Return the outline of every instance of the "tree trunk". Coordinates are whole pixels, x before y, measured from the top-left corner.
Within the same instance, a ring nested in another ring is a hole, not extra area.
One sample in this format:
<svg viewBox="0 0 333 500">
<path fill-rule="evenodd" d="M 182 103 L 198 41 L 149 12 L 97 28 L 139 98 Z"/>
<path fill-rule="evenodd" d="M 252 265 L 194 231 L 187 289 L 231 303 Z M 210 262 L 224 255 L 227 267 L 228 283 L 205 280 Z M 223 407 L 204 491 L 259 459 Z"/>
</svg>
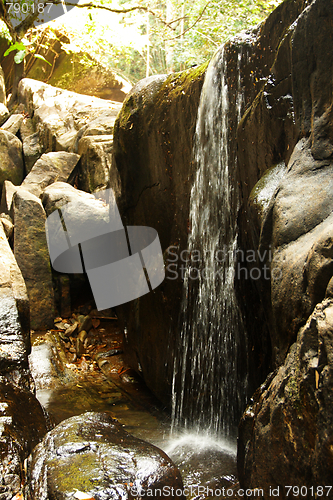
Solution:
<svg viewBox="0 0 333 500">
<path fill-rule="evenodd" d="M 12 91 L 10 99 L 8 103 L 8 109 L 11 110 L 15 103 L 16 103 L 19 83 L 24 76 L 25 68 L 25 61 L 24 58 L 22 62 L 18 64 L 14 63 L 14 73 L 12 87 Z"/>
</svg>

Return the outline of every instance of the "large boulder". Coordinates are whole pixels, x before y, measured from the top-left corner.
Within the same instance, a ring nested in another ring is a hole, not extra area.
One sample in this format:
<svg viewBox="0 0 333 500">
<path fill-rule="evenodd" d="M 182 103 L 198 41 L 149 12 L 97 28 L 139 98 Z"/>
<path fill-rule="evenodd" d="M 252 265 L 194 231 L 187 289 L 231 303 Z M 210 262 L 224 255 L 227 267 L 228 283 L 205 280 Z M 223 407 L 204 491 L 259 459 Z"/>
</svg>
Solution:
<svg viewBox="0 0 333 500">
<path fill-rule="evenodd" d="M 60 152 L 52 152 L 44 154 L 38 159 L 26 177 L 21 185 L 24 189 L 39 197 L 47 186 L 57 181 L 62 182 L 68 181 L 79 160 L 80 156 L 74 153 L 71 153 L 59 151 Z"/>
<path fill-rule="evenodd" d="M 253 246 L 264 259 L 255 266 L 266 264 L 270 269 L 270 279 L 255 282 L 255 287 L 264 306 L 264 320 L 269 329 L 272 354 L 272 367 L 277 369 L 257 391 L 241 422 L 239 440 L 239 472 L 241 484 L 247 488 L 263 487 L 269 497 L 269 488 L 279 488 L 279 497 L 286 496 L 286 485 L 304 485 L 304 495 L 310 497 L 322 494 L 332 497 L 332 492 L 319 489 L 330 484 L 332 465 L 332 383 L 331 369 L 332 301 L 323 299 L 332 295 L 333 257 L 333 201 L 332 194 L 333 142 L 331 112 L 333 106 L 332 85 L 333 55 L 326 52 L 326 40 L 332 36 L 333 4 L 324 0 L 314 0 L 307 5 L 287 31 L 278 49 L 270 76 L 264 84 L 261 91 L 246 112 L 238 128 L 238 145 L 243 204 L 239 217 L 242 245 Z"/>
<path fill-rule="evenodd" d="M 332 392 L 333 370 L 333 299 L 326 299 L 318 305 L 304 327 L 299 331 L 296 342 L 292 346 L 284 363 L 276 372 L 271 374 L 266 381 L 256 392 L 240 423 L 238 451 L 238 469 L 241 486 L 247 489 L 262 488 L 265 492 L 265 498 L 270 498 L 270 490 L 279 491 L 278 498 L 286 498 L 286 485 L 303 487 L 301 495 L 307 498 L 313 498 L 317 492 L 324 491 L 323 497 L 332 498 L 332 493 L 328 489 L 332 479 L 333 459 L 333 405 Z"/>
<path fill-rule="evenodd" d="M 116 116 L 122 105 L 115 102 L 77 94 L 76 93 L 64 90 L 33 80 L 26 78 L 20 81 L 18 92 L 19 102 L 23 104 L 30 115 L 33 115 L 34 124 L 39 135 L 40 141 L 43 145 L 44 152 L 57 151 L 61 151 L 76 152 L 77 135 L 81 129 L 94 119 L 103 115 L 105 120 Z"/>
<path fill-rule="evenodd" d="M 33 450 L 30 466 L 30 500 L 46 500 L 55 498 L 62 500 L 71 499 L 77 490 L 87 497 L 100 500 L 133 498 L 142 495 L 158 495 L 162 498 L 169 496 L 177 496 L 183 499 L 183 484 L 179 471 L 163 451 L 127 433 L 118 422 L 106 414 L 87 413 L 65 420 L 46 435 L 42 442 Z"/>
<path fill-rule="evenodd" d="M 327 111 L 332 107 L 331 81 L 330 76 L 333 65 L 333 58 L 325 56 L 325 40 L 331 36 L 331 21 L 333 17 L 333 5 L 317 0 L 304 10 L 286 33 L 279 47 L 269 78 L 256 98 L 246 112 L 238 128 L 239 170 L 244 204 L 240 212 L 241 240 L 245 247 L 257 249 L 261 256 L 266 256 L 261 263 L 257 261 L 254 266 L 267 265 L 271 271 L 271 280 L 258 280 L 255 284 L 265 310 L 264 321 L 269 327 L 273 367 L 281 364 L 301 325 L 305 323 L 315 305 L 324 298 L 327 285 L 333 270 L 330 254 L 331 223 L 329 217 L 333 207 L 331 188 L 332 153 L 330 144 L 332 133 Z M 262 197 L 265 192 L 268 169 L 277 180 L 263 211 L 254 198 Z M 267 176 L 256 184 L 258 174 Z M 320 37 L 313 36 L 319 29 Z M 273 172 L 279 171 L 278 180 Z"/>
<path fill-rule="evenodd" d="M 326 288 L 333 273 L 333 219 L 332 215 L 333 205 L 333 185 L 332 180 L 333 162 L 326 159 L 315 160 L 311 154 L 310 141 L 303 138 L 296 146 L 288 165 L 288 169 L 273 195 L 262 226 L 261 243 L 262 253 L 270 246 L 272 251 L 271 274 L 271 293 L 273 326 L 271 333 L 275 362 L 279 364 L 284 360 L 287 350 L 295 338 L 297 331 L 307 318 L 317 303 L 325 297 Z"/>
<path fill-rule="evenodd" d="M 14 256 L 8 242 L 2 223 L 0 222 L 0 311 L 0 373 L 5 374 L 12 370 L 25 371 L 28 367 L 28 355 L 30 351 L 30 327 L 29 304 L 25 283 Z"/>
<path fill-rule="evenodd" d="M 33 79 L 67 90 L 104 99 L 122 102 L 132 86 L 131 82 L 125 77 L 120 75 L 117 70 L 104 65 L 97 61 L 87 52 L 68 51 L 67 46 L 71 43 L 66 30 L 47 26 L 38 34 L 43 42 L 38 44 L 36 54 L 28 53 L 25 58 L 26 77 Z M 10 45 L 7 38 L 2 35 L 0 39 L 0 58 L 4 72 L 2 76 L 3 86 L 1 87 L 1 74 L 0 78 L 0 86 L 3 90 L 3 95 L 0 90 L 0 102 L 6 104 L 6 93 L 4 87 L 5 80 L 9 91 L 11 87 L 15 64 L 14 59 L 15 52 L 12 52 L 5 57 L 3 55 Z M 34 56 L 43 56 L 46 61 Z"/>
<path fill-rule="evenodd" d="M 18 185 L 22 182 L 24 175 L 24 166 L 22 152 L 22 142 L 14 135 L 7 131 L 0 129 L 0 188 L 1 190 L 5 180 L 9 180 Z"/>
<path fill-rule="evenodd" d="M 133 85 L 125 78 L 120 76 L 117 72 L 98 63 L 86 54 L 81 53 L 77 54 L 65 54 L 64 51 L 60 55 L 61 60 L 57 62 L 57 66 L 51 77 L 47 82 L 51 85 L 82 94 L 115 101 L 122 102 Z M 27 75 L 30 78 L 35 78 L 34 69 Z M 37 77 L 37 79 L 44 80 Z"/>
<path fill-rule="evenodd" d="M 93 195 L 74 188 L 74 187 L 64 182 L 55 182 L 44 190 L 42 197 L 42 202 L 46 212 L 47 216 L 56 210 L 60 209 L 63 206 L 68 203 L 73 202 L 79 203 L 81 200 L 84 205 L 94 202 L 95 198 Z"/>
<path fill-rule="evenodd" d="M 1 462 L 0 471 L 0 498 L 4 500 L 10 500 L 13 498 L 22 498 L 20 495 L 22 486 L 25 480 L 24 471 L 24 462 L 33 449 L 41 440 L 48 430 L 43 409 L 31 392 L 14 386 L 3 381 L 0 381 L 0 430 L 1 434 L 0 447 L 0 458 Z"/>
<path fill-rule="evenodd" d="M 20 268 L 27 287 L 30 305 L 31 328 L 35 330 L 52 327 L 55 309 L 52 275 L 48 249 L 46 240 L 45 227 L 46 215 L 40 199 L 22 188 L 18 188 L 14 196 L 13 204 L 14 218 L 14 251 L 17 262 Z"/>
</svg>

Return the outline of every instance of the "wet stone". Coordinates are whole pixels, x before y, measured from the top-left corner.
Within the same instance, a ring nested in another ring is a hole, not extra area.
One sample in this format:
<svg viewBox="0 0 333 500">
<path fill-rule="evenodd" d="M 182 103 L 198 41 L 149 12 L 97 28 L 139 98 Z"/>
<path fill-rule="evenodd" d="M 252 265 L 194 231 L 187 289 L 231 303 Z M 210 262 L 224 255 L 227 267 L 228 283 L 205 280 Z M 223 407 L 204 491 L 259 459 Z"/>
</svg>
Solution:
<svg viewBox="0 0 333 500">
<path fill-rule="evenodd" d="M 121 499 L 125 500 L 134 496 L 131 484 L 137 489 L 150 490 L 153 494 L 158 489 L 162 490 L 160 498 L 163 498 L 163 487 L 173 488 L 179 492 L 183 487 L 181 476 L 178 470 L 166 454 L 156 447 L 127 433 L 118 422 L 106 414 L 89 412 L 79 416 L 70 418 L 64 421 L 46 435 L 42 442 L 33 451 L 29 465 L 30 493 L 31 500 L 49 500 L 55 498 L 62 500 L 73 498 L 77 490 L 97 500 Z"/>
<path fill-rule="evenodd" d="M 24 478 L 22 474 L 24 461 L 36 444 L 40 441 L 47 431 L 47 426 L 42 408 L 36 398 L 29 391 L 20 389 L 4 382 L 0 382 L 0 465 L 0 499 L 7 499 L 11 500 L 20 490 Z"/>
<path fill-rule="evenodd" d="M 28 364 L 27 359 L 27 354 L 30 348 L 29 325 L 29 306 L 26 288 L 23 278 L 7 240 L 2 224 L 0 222 L 0 371 L 1 373 L 17 369 L 21 370 L 27 368 Z"/>
</svg>

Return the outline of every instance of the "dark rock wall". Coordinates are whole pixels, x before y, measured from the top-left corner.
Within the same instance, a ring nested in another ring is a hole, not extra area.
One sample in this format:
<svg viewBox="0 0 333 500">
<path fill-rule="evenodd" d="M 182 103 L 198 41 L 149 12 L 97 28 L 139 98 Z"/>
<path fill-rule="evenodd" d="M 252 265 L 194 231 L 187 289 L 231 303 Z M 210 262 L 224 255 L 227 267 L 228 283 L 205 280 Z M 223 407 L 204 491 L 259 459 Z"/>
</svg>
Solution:
<svg viewBox="0 0 333 500">
<path fill-rule="evenodd" d="M 333 235 L 332 214 L 333 203 L 332 194 L 332 54 L 326 49 L 332 40 L 333 4 L 322 0 L 315 0 L 309 4 L 290 29 L 279 48 L 270 79 L 245 115 L 239 129 L 239 142 L 246 145 L 242 161 L 254 170 L 257 164 L 272 167 L 278 162 L 280 171 L 267 202 L 263 202 L 265 186 L 257 184 L 244 211 L 248 218 L 258 224 L 252 228 L 252 236 L 262 253 L 270 249 L 271 280 L 261 284 L 268 320 L 274 365 L 280 367 L 257 392 L 242 419 L 240 429 L 238 465 L 242 485 L 248 488 L 263 487 L 269 498 L 269 485 L 279 487 L 282 496 L 286 483 L 307 485 L 306 498 L 312 498 L 320 489 L 313 492 L 309 488 L 329 485 L 332 468 L 332 427 L 330 422 L 332 381 L 330 348 L 332 332 L 330 308 L 332 303 L 324 297 L 331 297 L 333 265 L 332 242 Z M 250 141 L 256 125 L 259 132 L 251 142 L 256 147 L 251 151 Z M 270 137 L 269 146 L 260 138 Z M 262 201 L 262 210 L 257 208 L 260 196 Z M 269 174 L 271 182 L 274 176 L 272 168 Z M 325 494 L 332 499 L 332 494 L 326 490 Z"/>
</svg>

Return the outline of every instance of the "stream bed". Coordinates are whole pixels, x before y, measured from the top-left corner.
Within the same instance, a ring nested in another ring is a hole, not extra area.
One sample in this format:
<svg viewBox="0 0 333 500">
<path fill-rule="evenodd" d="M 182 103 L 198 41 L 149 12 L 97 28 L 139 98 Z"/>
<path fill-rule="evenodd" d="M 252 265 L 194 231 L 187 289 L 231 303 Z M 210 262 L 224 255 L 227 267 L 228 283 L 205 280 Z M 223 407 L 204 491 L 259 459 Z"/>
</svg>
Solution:
<svg viewBox="0 0 333 500">
<path fill-rule="evenodd" d="M 30 365 L 36 388 L 36 396 L 47 411 L 53 423 L 57 424 L 69 417 L 91 411 L 107 413 L 120 422 L 126 431 L 137 437 L 157 446 L 167 453 L 179 469 L 182 475 L 186 495 L 188 499 L 223 498 L 232 498 L 231 491 L 237 487 L 236 464 L 236 439 L 228 441 L 207 435 L 203 432 L 172 431 L 170 418 L 136 375 L 124 363 L 121 351 L 107 359 L 107 363 L 103 361 L 102 370 L 90 356 L 83 356 L 74 362 L 68 362 L 61 340 L 55 331 L 32 333 L 32 351 L 30 357 Z M 113 341 L 119 343 L 119 332 L 113 327 Z"/>
</svg>

